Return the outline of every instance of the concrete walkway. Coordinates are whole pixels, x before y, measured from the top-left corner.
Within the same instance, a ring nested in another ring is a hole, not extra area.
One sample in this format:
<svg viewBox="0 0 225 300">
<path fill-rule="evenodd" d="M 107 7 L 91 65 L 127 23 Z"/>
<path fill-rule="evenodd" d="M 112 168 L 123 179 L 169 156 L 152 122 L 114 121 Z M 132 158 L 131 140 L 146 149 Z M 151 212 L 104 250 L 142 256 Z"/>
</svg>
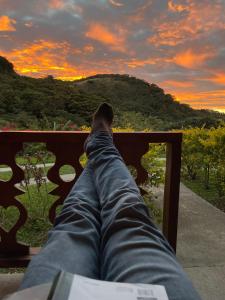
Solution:
<svg viewBox="0 0 225 300">
<path fill-rule="evenodd" d="M 63 174 L 65 175 L 60 175 L 60 177 L 63 181 L 67 182 L 71 181 L 75 178 L 75 174 Z M 36 183 L 35 179 L 33 178 L 32 177 L 29 181 L 29 185 L 35 185 Z M 46 183 L 50 182 L 46 176 L 42 176 L 44 177 L 42 178 L 46 180 Z M 17 187 L 20 187 L 21 185 L 20 183 L 14 185 Z M 22 180 L 22 185 L 24 186 L 25 186 L 25 182 L 23 181 Z"/>
<path fill-rule="evenodd" d="M 49 167 L 50 167 L 54 165 L 54 163 L 46 163 L 45 165 L 43 164 L 36 164 L 36 167 L 38 168 L 42 167 L 40 168 Z M 13 171 L 10 169 L 12 168 L 6 167 L 1 167 L 0 169 L 0 173 L 9 172 Z M 25 166 L 24 165 L 20 165 L 19 164 L 20 168 L 25 169 Z"/>
<path fill-rule="evenodd" d="M 178 259 L 193 282 L 196 288 L 204 300 L 225 300 L 225 214 L 194 193 L 182 184 L 181 185 L 180 195 L 179 218 L 177 254 Z M 161 206 L 163 194 L 163 187 L 156 190 L 159 205 Z"/>
<path fill-rule="evenodd" d="M 204 300 L 225 300 L 225 214 L 211 205 L 182 184 L 181 183 L 179 220 L 177 257 L 192 280 L 195 286 Z M 0 296 L 10 291 L 10 284 L 14 291 L 21 280 L 22 275 L 18 274 L 14 276 L 10 275 L 0 275 Z M 163 191 L 163 186 L 155 190 L 155 192 L 158 196 L 157 202 L 160 207 L 162 205 Z"/>
</svg>

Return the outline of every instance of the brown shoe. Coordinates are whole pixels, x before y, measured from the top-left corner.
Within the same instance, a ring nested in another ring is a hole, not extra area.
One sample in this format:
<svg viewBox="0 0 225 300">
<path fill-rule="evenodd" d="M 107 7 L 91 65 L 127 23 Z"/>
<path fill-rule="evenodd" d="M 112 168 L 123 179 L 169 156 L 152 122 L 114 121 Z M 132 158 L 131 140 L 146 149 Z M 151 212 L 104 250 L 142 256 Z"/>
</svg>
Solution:
<svg viewBox="0 0 225 300">
<path fill-rule="evenodd" d="M 106 103 L 102 103 L 98 108 L 94 114 L 93 116 L 92 123 L 92 128 L 91 133 L 95 132 L 96 131 L 105 131 L 110 133 L 111 135 L 112 133 L 112 128 L 111 128 L 114 116 L 112 106 Z"/>
</svg>

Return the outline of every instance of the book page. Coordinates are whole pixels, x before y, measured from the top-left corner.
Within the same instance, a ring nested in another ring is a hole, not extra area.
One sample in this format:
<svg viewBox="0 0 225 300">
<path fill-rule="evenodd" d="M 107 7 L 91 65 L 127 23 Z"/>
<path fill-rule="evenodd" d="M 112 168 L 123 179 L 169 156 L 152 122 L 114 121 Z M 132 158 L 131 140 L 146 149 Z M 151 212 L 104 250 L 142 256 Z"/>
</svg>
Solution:
<svg viewBox="0 0 225 300">
<path fill-rule="evenodd" d="M 141 284 L 120 283 L 103 281 L 90 279 L 79 275 L 74 275 L 74 279 L 72 283 L 68 300 L 121 300 L 168 300 L 165 288 L 159 285 Z"/>
</svg>

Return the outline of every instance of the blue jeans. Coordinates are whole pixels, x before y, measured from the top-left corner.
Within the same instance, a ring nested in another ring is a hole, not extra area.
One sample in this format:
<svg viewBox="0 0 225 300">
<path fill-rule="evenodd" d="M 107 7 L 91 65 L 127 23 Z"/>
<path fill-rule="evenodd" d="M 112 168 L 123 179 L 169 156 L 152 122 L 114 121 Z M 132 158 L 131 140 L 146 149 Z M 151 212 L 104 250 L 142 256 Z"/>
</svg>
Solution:
<svg viewBox="0 0 225 300">
<path fill-rule="evenodd" d="M 56 219 L 54 227 L 49 233 L 48 241 L 39 254 L 32 259 L 25 274 L 22 284 L 21 289 L 51 281 L 59 270 L 63 270 L 96 279 L 111 281 L 138 283 L 146 283 L 164 285 L 170 299 L 192 300 L 200 298 L 178 262 L 172 249 L 165 238 L 152 221 L 135 182 L 113 142 L 112 136 L 102 130 L 89 136 L 86 145 L 86 149 L 89 158 L 88 163 L 64 202 L 63 208 L 60 214 Z"/>
</svg>

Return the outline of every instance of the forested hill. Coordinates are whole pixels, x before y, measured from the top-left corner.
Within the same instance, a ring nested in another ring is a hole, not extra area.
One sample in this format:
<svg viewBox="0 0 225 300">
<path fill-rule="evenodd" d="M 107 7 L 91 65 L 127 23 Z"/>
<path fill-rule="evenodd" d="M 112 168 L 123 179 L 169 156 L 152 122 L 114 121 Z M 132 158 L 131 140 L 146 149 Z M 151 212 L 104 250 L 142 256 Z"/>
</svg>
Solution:
<svg viewBox="0 0 225 300">
<path fill-rule="evenodd" d="M 171 95 L 164 93 L 163 89 L 154 84 L 150 84 L 144 81 L 128 75 L 118 75 L 112 74 L 92 76 L 78 81 L 68 82 L 54 79 L 52 76 L 40 79 L 20 76 L 14 71 L 13 65 L 4 58 L 0 56 L 0 129 L 7 123 L 14 123 L 17 128 L 46 129 L 53 129 L 53 124 L 64 124 L 70 121 L 74 128 L 83 125 L 88 125 L 90 121 L 90 116 L 100 102 L 107 101 L 113 105 L 116 113 L 115 122 L 115 126 L 126 127 L 128 126 L 138 130 L 146 128 L 161 130 L 191 126 L 214 126 L 218 125 L 220 120 L 225 120 L 225 115 L 207 110 L 195 110 L 185 104 L 181 104 L 173 99 Z"/>
</svg>

